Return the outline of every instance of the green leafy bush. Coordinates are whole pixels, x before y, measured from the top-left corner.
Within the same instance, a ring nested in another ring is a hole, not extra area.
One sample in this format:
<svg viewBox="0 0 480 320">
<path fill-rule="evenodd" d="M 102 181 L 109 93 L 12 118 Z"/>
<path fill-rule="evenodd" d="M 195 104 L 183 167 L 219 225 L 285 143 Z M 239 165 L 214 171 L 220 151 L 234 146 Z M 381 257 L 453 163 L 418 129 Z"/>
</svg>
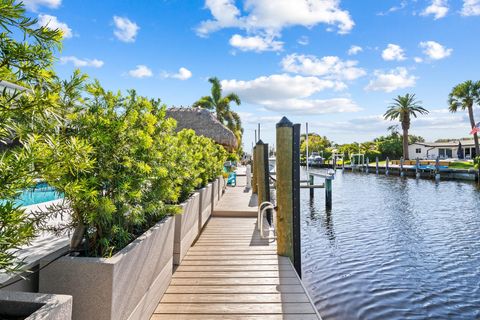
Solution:
<svg viewBox="0 0 480 320">
<path fill-rule="evenodd" d="M 12 0 L 0 0 L 0 22 L 6 31 L 0 34 L 0 79 L 12 81 L 30 90 L 13 92 L 3 89 L 0 96 L 0 200 L 0 271 L 14 272 L 22 266 L 16 258 L 16 251 L 34 239 L 37 226 L 43 224 L 44 215 L 28 215 L 14 203 L 20 192 L 34 184 L 36 179 L 42 179 L 65 195 L 67 206 L 51 208 L 50 214 L 67 213 L 71 218 L 54 230 L 74 229 L 70 247 L 89 256 L 110 256 L 166 216 L 178 212 L 177 204 L 187 199 L 195 189 L 204 186 L 221 174 L 226 155 L 225 150 L 208 138 L 196 136 L 190 129 L 175 133 L 175 120 L 165 118 L 165 106 L 159 101 L 137 96 L 134 90 L 125 95 L 104 90 L 98 82 L 85 85 L 87 77 L 76 71 L 70 80 L 60 81 L 51 70 L 55 51 L 61 47 L 62 31 L 37 26 L 37 20 L 26 17 L 23 5 Z"/>
<path fill-rule="evenodd" d="M 51 69 L 54 59 L 54 52 L 61 47 L 62 32 L 38 26 L 37 19 L 26 17 L 23 4 L 12 0 L 0 0 L 0 24 L 2 28 L 0 35 L 0 80 L 10 81 L 30 89 L 27 91 L 0 89 L 0 272 L 13 272 L 21 268 L 22 262 L 17 259 L 15 254 L 17 250 L 26 245 L 35 237 L 36 218 L 27 214 L 14 203 L 21 190 L 32 186 L 37 175 L 34 164 L 37 146 L 32 143 L 31 136 L 35 134 L 48 134 L 59 115 L 60 108 L 58 90 L 61 86 L 56 80 Z"/>
<path fill-rule="evenodd" d="M 103 89 L 97 81 L 86 86 L 86 94 L 82 103 L 70 110 L 68 127 L 46 143 L 40 162 L 43 178 L 65 196 L 71 209 L 72 223 L 69 227 L 76 228 L 70 245 L 74 251 L 84 251 L 85 255 L 107 257 L 121 249 L 164 217 L 178 211 L 176 204 L 186 199 L 194 189 L 206 184 L 220 174 L 225 155 L 223 149 L 208 138 L 197 136 L 190 129 L 175 133 L 175 120 L 165 117 L 165 108 L 159 100 L 151 100 L 138 96 L 132 89 L 126 96 Z"/>
<path fill-rule="evenodd" d="M 478 169 L 480 168 L 480 156 L 478 156 L 474 159 L 473 163 L 474 161 L 474 166 L 477 170 Z"/>
</svg>

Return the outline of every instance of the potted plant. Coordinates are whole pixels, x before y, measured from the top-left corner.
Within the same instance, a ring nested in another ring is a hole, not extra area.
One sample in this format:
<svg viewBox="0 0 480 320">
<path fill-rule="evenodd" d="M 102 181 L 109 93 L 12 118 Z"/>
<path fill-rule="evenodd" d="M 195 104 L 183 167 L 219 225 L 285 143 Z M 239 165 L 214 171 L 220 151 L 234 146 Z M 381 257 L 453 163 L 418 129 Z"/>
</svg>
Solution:
<svg viewBox="0 0 480 320">
<path fill-rule="evenodd" d="M 71 240 L 71 254 L 54 261 L 44 261 L 41 266 L 39 287 L 41 292 L 73 295 L 73 314 L 75 319 L 121 319 L 150 315 L 169 284 L 172 273 L 174 229 L 174 219 L 170 216 L 179 210 L 161 199 L 170 199 L 168 185 L 169 153 L 161 153 L 162 149 L 169 146 L 175 124 L 173 120 L 165 119 L 165 111 L 160 102 L 138 97 L 133 90 L 126 97 L 105 90 L 96 82 L 85 87 L 88 94 L 82 105 L 73 106 L 69 116 L 70 122 L 59 137 L 54 137 L 48 142 L 39 165 L 44 177 L 48 183 L 64 194 L 68 204 L 68 208 L 56 208 L 70 213 L 71 221 L 57 229 L 69 228 L 74 230 Z"/>
</svg>

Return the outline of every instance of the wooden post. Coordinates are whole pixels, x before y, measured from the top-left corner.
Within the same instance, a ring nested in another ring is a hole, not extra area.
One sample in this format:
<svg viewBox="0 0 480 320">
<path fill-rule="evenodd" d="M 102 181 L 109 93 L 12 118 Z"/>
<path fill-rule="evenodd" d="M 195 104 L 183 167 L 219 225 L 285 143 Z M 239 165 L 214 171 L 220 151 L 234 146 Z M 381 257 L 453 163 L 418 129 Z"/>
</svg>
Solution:
<svg viewBox="0 0 480 320">
<path fill-rule="evenodd" d="M 389 159 L 387 156 L 386 161 L 386 170 L 385 174 L 388 175 L 389 173 Z"/>
<path fill-rule="evenodd" d="M 301 249 L 300 188 L 300 124 L 293 125 L 287 118 L 283 117 L 276 127 L 277 135 L 276 139 L 277 143 L 277 245 L 277 252 L 279 255 L 288 256 L 293 263 L 297 273 L 301 276 Z"/>
<path fill-rule="evenodd" d="M 376 157 L 376 172 L 377 176 L 379 172 L 379 159 L 380 158 Z"/>
<path fill-rule="evenodd" d="M 437 156 L 435 163 L 435 180 L 438 181 L 440 180 L 440 176 L 439 163 L 439 156 Z"/>
<path fill-rule="evenodd" d="M 420 177 L 419 166 L 419 159 L 417 156 L 415 164 L 415 175 L 417 179 Z"/>
<path fill-rule="evenodd" d="M 343 154 L 342 159 L 342 172 L 344 170 L 345 166 L 345 154 Z"/>
<path fill-rule="evenodd" d="M 305 139 L 306 145 L 306 168 L 307 174 L 309 171 L 309 137 L 308 126 L 308 122 L 306 122 L 306 141 Z"/>
<path fill-rule="evenodd" d="M 300 278 L 302 277 L 301 252 L 301 228 L 300 205 L 300 139 L 301 133 L 300 128 L 300 124 L 294 124 L 293 127 L 292 158 L 293 156 L 292 163 L 293 166 L 292 171 L 292 191 L 293 217 L 293 252 L 294 258 L 293 263 L 296 270 Z"/>
<path fill-rule="evenodd" d="M 367 156 L 366 161 L 366 165 L 365 170 L 368 175 L 369 171 L 369 159 Z"/>
<path fill-rule="evenodd" d="M 269 190 L 268 169 L 268 144 L 264 144 L 260 139 L 256 145 L 256 163 L 257 163 L 256 167 L 257 185 L 258 203 L 259 205 L 264 202 L 270 200 Z"/>
<path fill-rule="evenodd" d="M 256 194 L 258 193 L 257 186 L 257 176 L 256 171 L 257 163 L 257 158 L 256 154 L 257 154 L 256 146 L 254 146 L 253 151 L 252 171 L 252 193 Z"/>
<path fill-rule="evenodd" d="M 404 177 L 404 173 L 403 169 L 404 163 L 404 159 L 402 156 L 400 159 L 400 176 L 403 177 Z"/>
<path fill-rule="evenodd" d="M 325 181 L 325 200 L 326 208 L 330 209 L 332 206 L 332 179 L 330 178 L 326 178 Z"/>
<path fill-rule="evenodd" d="M 312 186 L 314 185 L 314 175 L 309 175 L 309 185 Z M 309 189 L 310 191 L 309 190 L 310 194 L 310 198 L 313 198 L 314 196 L 314 189 L 312 188 Z"/>
</svg>

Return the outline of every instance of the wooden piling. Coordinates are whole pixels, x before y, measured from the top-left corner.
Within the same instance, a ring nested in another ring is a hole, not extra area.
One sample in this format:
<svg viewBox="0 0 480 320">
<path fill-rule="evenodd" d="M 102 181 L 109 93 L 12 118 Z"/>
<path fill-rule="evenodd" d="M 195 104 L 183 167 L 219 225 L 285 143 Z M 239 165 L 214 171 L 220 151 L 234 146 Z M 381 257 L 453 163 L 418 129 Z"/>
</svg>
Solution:
<svg viewBox="0 0 480 320">
<path fill-rule="evenodd" d="M 293 125 L 285 116 L 276 126 L 277 160 L 276 158 L 277 169 L 277 254 L 284 256 L 288 256 L 292 262 L 299 276 L 301 277 L 301 237 L 300 200 L 300 124 Z"/>
<path fill-rule="evenodd" d="M 253 148 L 253 152 L 252 171 L 252 193 L 256 194 L 258 193 L 257 186 L 257 177 L 256 170 L 257 164 L 256 166 L 257 159 L 256 154 L 257 154 L 256 150 L 256 146 L 254 146 Z"/>
<path fill-rule="evenodd" d="M 369 157 L 367 157 L 366 160 L 366 165 L 365 170 L 368 175 L 369 171 Z"/>
<path fill-rule="evenodd" d="M 376 157 L 376 172 L 377 176 L 379 172 L 379 159 L 380 158 Z"/>
<path fill-rule="evenodd" d="M 292 223 L 293 231 L 293 254 L 294 258 L 293 263 L 295 269 L 300 278 L 302 277 L 301 250 L 301 228 L 300 205 L 300 138 L 301 134 L 300 129 L 300 124 L 293 124 L 292 159 L 292 191 L 293 219 Z"/>
<path fill-rule="evenodd" d="M 312 186 L 314 185 L 314 175 L 309 175 L 309 185 Z M 314 196 L 314 189 L 312 188 L 309 189 L 310 191 L 309 190 L 310 194 L 310 198 L 312 199 Z"/>
<path fill-rule="evenodd" d="M 257 178 L 257 185 L 258 201 L 258 205 L 266 201 L 270 201 L 269 186 L 269 180 L 268 157 L 268 144 L 264 144 L 261 139 L 256 143 L 257 161 L 257 172 L 256 170 Z"/>
<path fill-rule="evenodd" d="M 435 180 L 438 181 L 440 180 L 440 176 L 439 163 L 439 157 L 438 155 L 435 161 Z"/>
<path fill-rule="evenodd" d="M 389 173 L 389 159 L 387 156 L 386 161 L 386 170 L 385 174 L 388 175 Z"/>
<path fill-rule="evenodd" d="M 415 169 L 415 175 L 417 179 L 420 178 L 419 163 L 419 159 L 417 156 L 416 160 Z"/>
<path fill-rule="evenodd" d="M 400 176 L 403 177 L 404 175 L 404 170 L 403 172 L 404 166 L 403 168 L 404 164 L 404 159 L 402 156 L 400 159 Z"/>
<path fill-rule="evenodd" d="M 326 178 L 325 181 L 325 200 L 326 208 L 330 209 L 332 206 L 332 179 L 330 178 Z"/>
</svg>

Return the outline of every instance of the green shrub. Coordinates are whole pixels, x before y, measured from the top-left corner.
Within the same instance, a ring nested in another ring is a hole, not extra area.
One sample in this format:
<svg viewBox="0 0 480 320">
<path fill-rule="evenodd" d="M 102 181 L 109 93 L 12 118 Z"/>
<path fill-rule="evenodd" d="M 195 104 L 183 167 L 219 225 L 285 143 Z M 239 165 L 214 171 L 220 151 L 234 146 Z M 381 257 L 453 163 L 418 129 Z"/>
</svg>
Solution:
<svg viewBox="0 0 480 320">
<path fill-rule="evenodd" d="M 473 163 L 474 161 L 474 166 L 477 170 L 478 169 L 480 168 L 480 156 L 478 156 L 474 159 Z"/>
<path fill-rule="evenodd" d="M 32 89 L 30 93 L 18 91 L 0 90 L 0 272 L 13 272 L 19 270 L 22 266 L 22 262 L 17 259 L 15 254 L 18 249 L 27 244 L 35 237 L 35 227 L 37 219 L 27 214 L 15 204 L 15 199 L 22 190 L 33 185 L 36 174 L 33 164 L 35 156 L 34 148 L 38 147 L 29 143 L 30 135 L 36 133 L 48 133 L 52 127 L 53 119 L 58 119 L 58 113 L 61 109 L 59 103 L 58 95 L 59 83 L 54 81 L 54 75 L 51 69 L 54 59 L 54 52 L 61 47 L 62 34 L 60 30 L 53 30 L 43 27 L 38 27 L 38 20 L 26 16 L 23 3 L 12 0 L 0 0 L 0 24 L 2 28 L 0 35 L 0 80 L 6 80 Z M 46 90 L 39 90 L 40 86 Z"/>
<path fill-rule="evenodd" d="M 75 230 L 71 245 L 74 251 L 86 251 L 85 255 L 108 257 L 124 247 L 142 233 L 166 216 L 178 212 L 177 204 L 187 199 L 194 189 L 203 186 L 220 174 L 225 156 L 224 150 L 210 139 L 196 135 L 191 129 L 175 133 L 175 120 L 165 117 L 165 106 L 158 100 L 150 100 L 136 95 L 135 91 L 129 91 L 127 96 L 105 90 L 96 82 L 86 86 L 87 93 L 83 103 L 75 107 L 69 116 L 70 121 L 64 133 L 52 138 L 47 144 L 41 162 L 43 176 L 47 182 L 65 195 L 72 212 L 72 226 Z"/>
</svg>

